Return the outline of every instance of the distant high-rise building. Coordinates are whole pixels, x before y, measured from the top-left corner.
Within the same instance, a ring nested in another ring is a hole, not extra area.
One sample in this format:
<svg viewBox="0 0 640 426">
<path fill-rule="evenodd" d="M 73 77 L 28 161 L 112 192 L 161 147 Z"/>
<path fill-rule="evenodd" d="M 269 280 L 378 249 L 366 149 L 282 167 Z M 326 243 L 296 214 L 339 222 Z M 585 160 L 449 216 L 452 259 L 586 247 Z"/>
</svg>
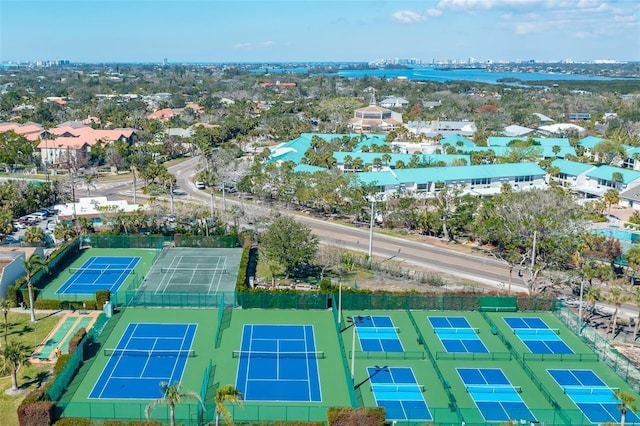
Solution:
<svg viewBox="0 0 640 426">
<path fill-rule="evenodd" d="M 163 66 L 167 66 L 167 63 L 168 61 L 166 57 L 164 58 L 163 59 Z"/>
</svg>

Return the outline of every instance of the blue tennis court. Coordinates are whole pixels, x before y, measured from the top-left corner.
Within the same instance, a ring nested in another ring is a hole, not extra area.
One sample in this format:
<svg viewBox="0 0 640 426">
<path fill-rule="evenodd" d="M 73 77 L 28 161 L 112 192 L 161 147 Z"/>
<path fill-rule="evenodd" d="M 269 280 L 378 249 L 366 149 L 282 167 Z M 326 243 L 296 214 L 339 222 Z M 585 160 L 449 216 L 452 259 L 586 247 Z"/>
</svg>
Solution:
<svg viewBox="0 0 640 426">
<path fill-rule="evenodd" d="M 197 328 L 197 324 L 130 323 L 117 344 L 116 348 L 103 350 L 105 354 L 111 356 L 89 396 L 92 399 L 156 399 L 162 397 L 159 384 L 163 382 L 169 383 L 180 382 L 189 357 L 196 355 L 191 349 L 192 342 Z"/>
<path fill-rule="evenodd" d="M 246 401 L 293 401 L 318 402 L 322 401 L 320 384 L 318 358 L 324 358 L 324 353 L 316 350 L 313 325 L 264 325 L 244 324 L 240 350 L 233 353 L 233 357 L 239 358 L 236 386 Z"/>
<path fill-rule="evenodd" d="M 405 352 L 398 335 L 398 330 L 394 325 L 390 316 L 358 316 L 354 318 L 354 322 L 360 343 L 362 351 L 367 352 Z"/>
<path fill-rule="evenodd" d="M 133 270 L 140 260 L 140 257 L 125 257 L 95 256 L 88 258 L 81 267 L 76 269 L 70 269 L 71 276 L 56 292 L 56 294 L 64 294 L 68 293 L 81 294 L 93 294 L 98 290 L 109 290 L 111 293 L 117 291 L 130 275 L 135 272 Z"/>
<path fill-rule="evenodd" d="M 415 421 L 428 421 L 432 420 L 432 416 L 424 399 L 423 394 L 424 388 L 418 384 L 411 368 L 407 367 L 367 367 L 368 374 L 370 378 L 372 389 L 377 406 L 385 409 L 386 415 L 386 419 L 392 421 L 402 421 L 406 420 Z"/>
<path fill-rule="evenodd" d="M 511 420 L 523 420 L 527 422 L 536 422 L 535 418 L 520 396 L 520 389 L 512 385 L 501 369 L 497 368 L 457 368 L 458 373 L 471 397 L 484 418 L 488 422 L 503 422 Z"/>
<path fill-rule="evenodd" d="M 617 405 L 619 401 L 615 396 L 615 390 L 608 387 L 592 370 L 582 369 L 547 369 L 548 372 L 563 390 L 583 413 L 592 423 L 620 423 L 621 419 L 621 414 Z M 640 423 L 640 417 L 629 409 L 626 414 L 626 422 L 630 424 L 635 424 Z"/>
<path fill-rule="evenodd" d="M 566 344 L 558 334 L 559 330 L 551 329 L 540 317 L 504 317 L 505 322 L 511 327 L 513 331 L 528 348 L 532 353 L 539 354 L 574 354 L 573 350 Z"/>
<path fill-rule="evenodd" d="M 443 316 L 433 316 L 428 318 L 434 330 L 447 352 L 462 352 L 487 353 L 488 350 L 479 337 L 477 329 L 472 328 L 470 324 L 465 317 Z"/>
</svg>

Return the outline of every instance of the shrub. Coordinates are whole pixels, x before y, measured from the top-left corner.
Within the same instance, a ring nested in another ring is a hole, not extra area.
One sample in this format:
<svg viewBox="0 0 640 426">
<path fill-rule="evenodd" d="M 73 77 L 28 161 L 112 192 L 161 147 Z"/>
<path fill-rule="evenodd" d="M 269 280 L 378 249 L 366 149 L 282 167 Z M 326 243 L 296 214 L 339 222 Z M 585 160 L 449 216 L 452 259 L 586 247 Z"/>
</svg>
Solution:
<svg viewBox="0 0 640 426">
<path fill-rule="evenodd" d="M 385 413 L 384 409 L 379 407 L 373 408 L 360 408 L 354 409 L 352 408 L 342 407 L 340 408 L 329 408 L 327 412 L 328 424 L 331 426 L 347 426 L 355 424 L 362 426 L 382 426 L 385 422 Z"/>
<path fill-rule="evenodd" d="M 55 406 L 55 404 L 51 402 L 32 402 L 34 403 L 22 404 L 17 409 L 18 418 L 20 426 L 34 426 L 51 425 L 53 421 L 53 417 Z"/>
<path fill-rule="evenodd" d="M 89 419 L 83 418 L 74 418 L 64 417 L 57 420 L 54 424 L 54 426 L 90 426 L 94 423 Z"/>
<path fill-rule="evenodd" d="M 57 360 L 55 365 L 54 366 L 53 371 L 55 375 L 58 375 L 62 370 L 67 363 L 71 355 L 69 354 L 62 354 Z"/>
<path fill-rule="evenodd" d="M 50 299 L 36 299 L 34 303 L 36 309 L 53 310 L 58 310 L 62 309 L 62 302 L 58 300 Z M 27 303 L 28 301 L 28 295 L 27 297 Z"/>
<path fill-rule="evenodd" d="M 96 306 L 102 308 L 106 302 L 110 300 L 110 291 L 108 290 L 100 290 L 96 291 Z"/>
<path fill-rule="evenodd" d="M 80 328 L 70 340 L 69 343 L 69 353 L 70 355 L 74 353 L 77 348 L 82 340 L 86 335 L 86 330 L 83 326 L 83 328 Z"/>
</svg>

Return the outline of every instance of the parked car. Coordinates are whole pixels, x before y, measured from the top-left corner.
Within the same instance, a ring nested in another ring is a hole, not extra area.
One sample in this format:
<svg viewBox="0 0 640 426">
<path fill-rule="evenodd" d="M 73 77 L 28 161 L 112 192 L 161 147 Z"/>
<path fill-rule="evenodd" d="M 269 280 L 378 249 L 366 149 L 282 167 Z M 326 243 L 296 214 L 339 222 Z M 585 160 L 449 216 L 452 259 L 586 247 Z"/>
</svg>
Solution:
<svg viewBox="0 0 640 426">
<path fill-rule="evenodd" d="M 32 226 L 36 224 L 35 218 L 28 216 L 24 216 L 20 218 L 17 220 L 25 226 L 25 227 Z"/>
<path fill-rule="evenodd" d="M 36 224 L 40 222 L 41 221 L 41 217 L 39 216 L 33 215 L 35 214 L 32 214 L 25 216 L 26 219 L 31 220 L 32 224 Z"/>
<path fill-rule="evenodd" d="M 47 215 L 46 214 L 39 211 L 37 212 L 32 213 L 29 215 L 35 217 L 39 220 L 37 221 L 41 221 L 45 219 L 46 219 Z"/>
<path fill-rule="evenodd" d="M 28 226 L 24 224 L 24 223 L 19 220 L 15 220 L 13 223 L 14 228 L 19 229 L 17 230 L 24 229 Z"/>
<path fill-rule="evenodd" d="M 205 189 L 205 183 L 201 181 L 196 181 L 195 184 L 196 188 L 199 189 Z"/>
</svg>

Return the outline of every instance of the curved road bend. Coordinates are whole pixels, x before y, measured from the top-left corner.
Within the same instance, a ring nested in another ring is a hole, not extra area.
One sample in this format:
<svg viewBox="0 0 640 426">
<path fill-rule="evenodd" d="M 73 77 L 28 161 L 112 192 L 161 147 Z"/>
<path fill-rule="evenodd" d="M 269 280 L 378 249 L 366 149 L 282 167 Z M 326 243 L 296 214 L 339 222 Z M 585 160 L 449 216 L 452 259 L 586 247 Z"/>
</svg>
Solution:
<svg viewBox="0 0 640 426">
<path fill-rule="evenodd" d="M 509 266 L 503 262 L 482 256 L 476 256 L 429 244 L 390 236 L 374 232 L 372 251 L 374 256 L 384 259 L 390 259 L 420 268 L 442 273 L 469 281 L 492 286 L 504 286 L 505 290 L 509 279 Z M 369 245 L 369 229 L 356 228 L 289 212 L 300 222 L 309 226 L 322 243 L 334 245 L 358 252 L 368 253 Z M 169 167 L 169 171 L 177 177 L 177 184 L 189 195 L 178 199 L 182 201 L 199 201 L 209 203 L 210 194 L 196 189 L 191 179 L 199 165 L 200 157 L 194 157 Z M 97 185 L 96 193 L 105 196 L 117 196 L 131 198 L 132 184 L 129 176 L 124 181 L 113 181 Z M 227 198 L 227 203 L 232 204 L 239 203 L 249 215 L 265 215 L 265 206 Z M 512 276 L 512 290 L 526 292 L 527 288 L 523 280 L 514 272 Z M 219 208 L 221 200 L 218 194 L 215 205 Z"/>
</svg>

